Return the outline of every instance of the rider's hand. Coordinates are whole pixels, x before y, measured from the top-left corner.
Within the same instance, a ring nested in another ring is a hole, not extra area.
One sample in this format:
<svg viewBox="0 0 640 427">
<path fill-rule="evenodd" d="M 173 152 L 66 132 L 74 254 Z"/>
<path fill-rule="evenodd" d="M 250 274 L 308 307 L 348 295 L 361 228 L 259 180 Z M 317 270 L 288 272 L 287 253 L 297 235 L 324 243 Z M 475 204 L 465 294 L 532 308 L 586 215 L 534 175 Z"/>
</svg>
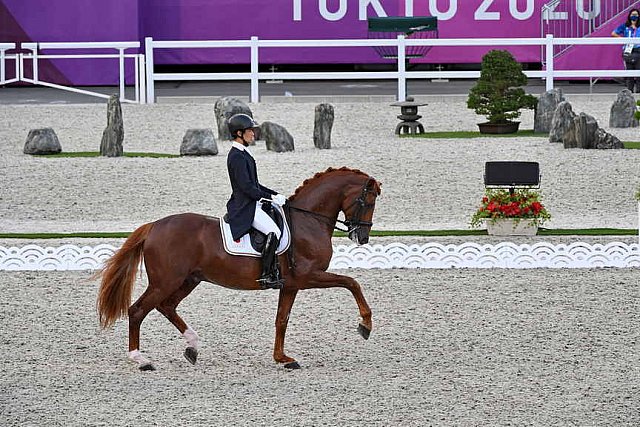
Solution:
<svg viewBox="0 0 640 427">
<path fill-rule="evenodd" d="M 287 202 L 287 198 L 284 195 L 278 194 L 272 196 L 272 201 L 277 204 L 281 206 L 282 206 Z"/>
</svg>

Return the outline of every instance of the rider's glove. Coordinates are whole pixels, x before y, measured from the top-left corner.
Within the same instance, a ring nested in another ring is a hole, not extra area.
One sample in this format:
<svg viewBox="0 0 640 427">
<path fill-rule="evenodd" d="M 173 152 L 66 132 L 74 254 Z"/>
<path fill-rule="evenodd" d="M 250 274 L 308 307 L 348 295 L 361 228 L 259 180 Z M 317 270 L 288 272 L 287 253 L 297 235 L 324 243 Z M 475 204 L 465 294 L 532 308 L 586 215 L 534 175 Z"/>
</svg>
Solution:
<svg viewBox="0 0 640 427">
<path fill-rule="evenodd" d="M 283 195 L 279 194 L 276 194 L 272 196 L 272 201 L 278 205 L 282 206 L 287 202 L 287 198 Z"/>
</svg>

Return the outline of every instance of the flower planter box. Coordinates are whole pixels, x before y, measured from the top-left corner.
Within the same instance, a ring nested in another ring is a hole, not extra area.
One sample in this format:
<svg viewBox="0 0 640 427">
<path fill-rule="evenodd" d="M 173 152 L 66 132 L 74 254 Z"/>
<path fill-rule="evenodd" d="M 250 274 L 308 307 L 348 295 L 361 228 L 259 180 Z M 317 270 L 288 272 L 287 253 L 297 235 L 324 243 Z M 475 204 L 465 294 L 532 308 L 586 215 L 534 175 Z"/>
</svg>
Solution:
<svg viewBox="0 0 640 427">
<path fill-rule="evenodd" d="M 512 235 L 521 236 L 532 236 L 537 234 L 538 226 L 534 221 L 524 219 L 516 222 L 516 220 L 512 218 L 501 218 L 493 220 L 486 220 L 487 233 L 490 235 L 499 236 L 508 236 Z"/>
</svg>

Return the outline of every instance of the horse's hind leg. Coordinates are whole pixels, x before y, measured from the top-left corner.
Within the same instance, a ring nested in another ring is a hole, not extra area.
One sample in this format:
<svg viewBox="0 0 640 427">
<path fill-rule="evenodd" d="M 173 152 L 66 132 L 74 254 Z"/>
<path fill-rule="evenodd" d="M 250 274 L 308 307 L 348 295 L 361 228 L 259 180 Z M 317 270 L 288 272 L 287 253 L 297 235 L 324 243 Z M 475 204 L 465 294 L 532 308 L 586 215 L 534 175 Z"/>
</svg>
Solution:
<svg viewBox="0 0 640 427">
<path fill-rule="evenodd" d="M 146 291 L 142 294 L 134 304 L 130 306 L 128 310 L 129 324 L 129 351 L 128 355 L 129 359 L 138 364 L 140 370 L 156 370 L 150 360 L 145 357 L 139 350 L 140 338 L 140 327 L 142 322 L 149 312 L 154 309 L 161 300 L 163 296 L 159 289 L 152 287 L 150 282 L 149 286 Z"/>
<path fill-rule="evenodd" d="M 198 352 L 199 338 L 197 333 L 177 314 L 176 309 L 180 302 L 194 290 L 196 286 L 200 283 L 200 279 L 190 275 L 184 282 L 182 286 L 162 302 L 156 309 L 161 313 L 177 328 L 187 341 L 187 347 L 184 353 L 185 358 L 194 365 L 196 363 Z"/>
</svg>

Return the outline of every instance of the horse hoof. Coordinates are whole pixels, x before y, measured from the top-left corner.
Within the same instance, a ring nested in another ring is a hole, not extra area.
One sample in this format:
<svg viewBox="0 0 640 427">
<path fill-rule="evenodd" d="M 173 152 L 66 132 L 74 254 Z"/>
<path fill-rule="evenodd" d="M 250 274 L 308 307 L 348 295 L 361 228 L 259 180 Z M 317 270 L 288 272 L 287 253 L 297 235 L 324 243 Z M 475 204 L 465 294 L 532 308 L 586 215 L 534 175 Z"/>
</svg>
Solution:
<svg viewBox="0 0 640 427">
<path fill-rule="evenodd" d="M 284 365 L 285 368 L 288 369 L 294 370 L 295 369 L 300 369 L 301 367 L 298 362 L 294 361 L 295 362 L 290 362 Z"/>
<path fill-rule="evenodd" d="M 196 363 L 198 352 L 195 348 L 191 347 L 187 347 L 185 350 L 184 355 L 185 357 L 190 363 L 195 365 Z"/>
<path fill-rule="evenodd" d="M 366 340 L 368 340 L 370 336 L 371 330 L 361 324 L 359 324 L 358 329 L 359 334 Z"/>
<path fill-rule="evenodd" d="M 144 371 L 155 371 L 155 367 L 150 363 L 145 363 L 139 367 L 139 370 Z"/>
</svg>

